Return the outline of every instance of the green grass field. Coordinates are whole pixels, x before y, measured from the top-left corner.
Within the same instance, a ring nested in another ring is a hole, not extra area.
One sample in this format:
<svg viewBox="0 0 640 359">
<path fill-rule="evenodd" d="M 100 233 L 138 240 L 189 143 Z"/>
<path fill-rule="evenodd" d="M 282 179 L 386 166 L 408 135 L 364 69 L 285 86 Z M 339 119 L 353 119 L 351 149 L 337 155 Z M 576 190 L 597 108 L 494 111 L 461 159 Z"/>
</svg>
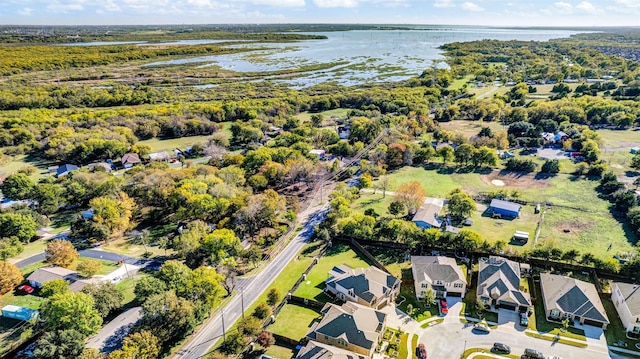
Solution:
<svg viewBox="0 0 640 359">
<path fill-rule="evenodd" d="M 342 118 L 346 117 L 349 110 L 350 109 L 345 109 L 341 108 L 339 109 L 335 109 L 316 113 L 321 115 L 326 119 L 328 119 L 334 116 L 337 117 Z M 314 113 L 307 112 L 304 112 L 297 114 L 296 117 L 305 122 L 310 121 L 311 117 Z"/>
<path fill-rule="evenodd" d="M 275 334 L 281 335 L 291 339 L 298 340 L 304 338 L 309 328 L 314 321 L 319 321 L 321 314 L 317 311 L 306 307 L 293 304 L 286 304 L 282 309 L 276 318 L 275 322 L 266 329 Z"/>
<path fill-rule="evenodd" d="M 439 125 L 442 129 L 456 133 L 461 133 L 467 138 L 477 135 L 483 127 L 488 127 L 495 133 L 502 131 L 506 131 L 506 127 L 504 127 L 498 122 L 472 121 L 451 121 L 449 122 L 440 122 Z"/>
<path fill-rule="evenodd" d="M 369 267 L 371 264 L 362 257 L 348 245 L 340 243 L 336 243 L 331 247 L 313 268 L 307 276 L 307 280 L 300 285 L 294 294 L 300 297 L 322 301 L 326 301 L 328 299 L 323 291 L 324 287 L 324 282 L 328 277 L 328 271 L 334 267 L 345 263 L 353 268 Z"/>
<path fill-rule="evenodd" d="M 44 300 L 44 298 L 34 295 L 26 294 L 15 290 L 7 293 L 0 298 L 0 306 L 3 307 L 6 305 L 14 305 L 34 309 L 38 309 Z"/>
<path fill-rule="evenodd" d="M 140 141 L 139 140 L 138 144 L 145 144 L 151 146 L 152 152 L 167 151 L 172 151 L 177 148 L 181 149 L 199 142 L 205 144 L 212 137 L 208 135 L 203 136 L 193 136 L 177 138 L 169 139 L 165 139 L 153 138 L 148 140 Z"/>
</svg>

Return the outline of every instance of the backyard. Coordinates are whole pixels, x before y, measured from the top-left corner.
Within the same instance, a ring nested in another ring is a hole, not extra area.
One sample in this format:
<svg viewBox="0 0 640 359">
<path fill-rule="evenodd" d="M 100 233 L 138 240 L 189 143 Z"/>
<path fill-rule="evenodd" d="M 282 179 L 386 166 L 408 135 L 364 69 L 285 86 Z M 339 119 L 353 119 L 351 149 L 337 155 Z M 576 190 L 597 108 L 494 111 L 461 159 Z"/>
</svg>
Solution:
<svg viewBox="0 0 640 359">
<path fill-rule="evenodd" d="M 363 268 L 372 265 L 368 261 L 347 244 L 341 243 L 335 243 L 332 247 L 328 249 L 324 256 L 321 257 L 318 262 L 308 274 L 306 281 L 302 282 L 294 294 L 300 297 L 321 301 L 328 301 L 329 299 L 324 293 L 324 282 L 328 277 L 328 272 L 334 267 L 345 263 L 353 268 Z"/>
<path fill-rule="evenodd" d="M 273 333 L 295 340 L 299 340 L 305 337 L 305 336 L 313 322 L 320 320 L 321 314 L 316 310 L 295 304 L 285 304 L 276 318 L 275 322 L 268 327 L 267 330 Z"/>
</svg>

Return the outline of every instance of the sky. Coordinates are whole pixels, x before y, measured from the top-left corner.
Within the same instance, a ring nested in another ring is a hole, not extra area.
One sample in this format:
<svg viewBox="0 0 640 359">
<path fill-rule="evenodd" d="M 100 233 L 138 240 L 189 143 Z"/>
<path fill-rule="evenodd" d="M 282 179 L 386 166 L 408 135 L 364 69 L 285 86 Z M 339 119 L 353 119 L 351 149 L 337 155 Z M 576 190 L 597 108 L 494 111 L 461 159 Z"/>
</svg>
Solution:
<svg viewBox="0 0 640 359">
<path fill-rule="evenodd" d="M 268 23 L 344 23 L 367 24 L 432 24 L 455 25 L 524 26 L 640 26 L 640 0 L 418 0 L 0 0 L 0 24 L 31 25 L 189 24 Z"/>
</svg>

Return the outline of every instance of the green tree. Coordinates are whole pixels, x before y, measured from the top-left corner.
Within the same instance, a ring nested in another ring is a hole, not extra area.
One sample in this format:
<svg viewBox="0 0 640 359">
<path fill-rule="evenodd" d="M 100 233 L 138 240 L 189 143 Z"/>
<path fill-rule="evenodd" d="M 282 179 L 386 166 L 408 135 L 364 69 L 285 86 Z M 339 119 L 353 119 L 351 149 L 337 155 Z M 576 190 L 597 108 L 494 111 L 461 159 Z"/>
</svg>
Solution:
<svg viewBox="0 0 640 359">
<path fill-rule="evenodd" d="M 24 277 L 18 268 L 14 264 L 4 261 L 0 261 L 0 295 L 4 294 L 11 290 L 16 286 L 22 282 Z"/>
<path fill-rule="evenodd" d="M 456 188 L 450 192 L 447 198 L 448 202 L 447 206 L 449 212 L 454 216 L 460 219 L 465 218 L 471 215 L 477 208 L 476 204 L 472 197 L 466 193 L 461 190 L 460 188 Z"/>
<path fill-rule="evenodd" d="M 252 336 L 256 335 L 261 332 L 263 327 L 261 320 L 253 316 L 249 316 L 242 320 L 239 325 L 239 330 L 245 335 Z"/>
<path fill-rule="evenodd" d="M 470 162 L 475 151 L 474 147 L 469 144 L 464 143 L 459 146 L 454 150 L 454 154 L 455 160 L 457 163 L 466 165 Z"/>
<path fill-rule="evenodd" d="M 102 264 L 99 260 L 93 259 L 86 259 L 78 264 L 76 269 L 82 276 L 87 277 L 92 277 L 101 270 Z"/>
<path fill-rule="evenodd" d="M 221 284 L 224 279 L 222 275 L 218 274 L 216 270 L 208 267 L 202 266 L 192 271 L 184 287 L 178 290 L 179 295 L 193 302 L 201 301 L 209 307 L 213 307 L 217 305 L 225 292 Z"/>
<path fill-rule="evenodd" d="M 20 200 L 29 199 L 33 198 L 36 185 L 26 174 L 21 173 L 17 173 L 8 176 L 4 180 L 0 185 L 0 190 L 4 196 L 4 197 L 16 200 Z"/>
<path fill-rule="evenodd" d="M 428 307 L 429 307 L 435 303 L 435 293 L 433 289 L 429 286 L 426 290 L 424 296 L 425 305 Z"/>
<path fill-rule="evenodd" d="M 227 354 L 237 354 L 241 352 L 244 347 L 245 338 L 240 332 L 236 331 L 231 333 L 227 335 L 226 340 L 222 343 L 221 348 L 222 351 Z"/>
<path fill-rule="evenodd" d="M 203 248 L 209 256 L 210 259 L 213 265 L 217 265 L 230 258 L 234 258 L 238 256 L 242 250 L 242 246 L 240 241 L 235 232 L 229 229 L 217 229 L 204 237 L 203 242 Z"/>
<path fill-rule="evenodd" d="M 51 240 L 47 245 L 45 251 L 45 261 L 52 264 L 67 268 L 71 266 L 79 257 L 78 253 L 70 242 L 65 240 Z"/>
<path fill-rule="evenodd" d="M 310 117 L 312 125 L 312 126 L 317 128 L 321 126 L 321 125 L 324 120 L 324 118 L 322 114 L 314 114 Z"/>
<path fill-rule="evenodd" d="M 443 164 L 446 165 L 454 158 L 454 151 L 452 147 L 447 145 L 440 147 L 437 151 L 437 155 L 442 158 Z"/>
<path fill-rule="evenodd" d="M 169 290 L 173 290 L 176 292 L 178 292 L 186 287 L 187 283 L 191 277 L 191 269 L 184 264 L 178 261 L 174 260 L 170 260 L 165 262 L 156 275 L 158 279 L 162 280 L 166 285 Z"/>
<path fill-rule="evenodd" d="M 17 237 L 21 242 L 25 243 L 32 239 L 36 235 L 36 231 L 39 226 L 33 216 L 28 214 L 16 212 L 5 212 L 0 214 L 0 238 Z"/>
<path fill-rule="evenodd" d="M 128 359 L 155 359 L 160 356 L 161 346 L 158 338 L 152 334 L 152 332 L 143 329 L 142 331 L 130 334 L 125 337 L 122 343 L 122 347 L 119 351 L 117 358 Z M 115 359 L 110 355 L 109 359 Z"/>
<path fill-rule="evenodd" d="M 36 347 L 33 351 L 33 358 L 40 359 L 65 359 L 76 358 L 80 356 L 84 349 L 85 343 L 85 334 L 70 328 L 69 330 L 58 330 L 44 333 L 36 343 Z"/>
<path fill-rule="evenodd" d="M 389 214 L 390 214 L 396 217 L 406 211 L 406 206 L 405 208 L 404 204 L 399 201 L 394 201 L 389 204 L 388 210 Z"/>
<path fill-rule="evenodd" d="M 271 309 L 269 305 L 265 302 L 261 302 L 254 310 L 255 311 L 251 314 L 255 317 L 259 319 L 265 319 L 271 315 Z"/>
<path fill-rule="evenodd" d="M 358 184 L 358 188 L 362 189 L 371 187 L 373 180 L 372 176 L 368 173 L 364 173 L 359 177 Z"/>
<path fill-rule="evenodd" d="M 640 170 L 640 154 L 637 154 L 632 157 L 632 161 L 631 162 L 630 167 L 635 169 Z"/>
<path fill-rule="evenodd" d="M 108 196 L 104 196 L 95 198 L 90 201 L 90 205 L 94 212 L 93 221 L 105 227 L 111 235 L 116 234 L 120 234 L 129 228 L 133 212 L 136 207 L 134 200 L 130 198 L 125 192 L 121 192 L 114 197 Z"/>
<path fill-rule="evenodd" d="M 154 295 L 163 293 L 167 290 L 167 286 L 163 280 L 153 277 L 149 276 L 147 277 L 143 277 L 139 279 L 134 288 L 134 292 L 136 299 L 139 303 L 143 303 L 150 297 Z"/>
<path fill-rule="evenodd" d="M 66 293 L 69 292 L 70 284 L 69 282 L 63 279 L 56 279 L 51 281 L 50 281 L 43 284 L 40 291 L 40 295 L 45 298 L 53 297 L 53 295 Z"/>
<path fill-rule="evenodd" d="M 543 164 L 541 168 L 541 172 L 545 173 L 549 173 L 553 174 L 561 172 L 560 171 L 560 163 L 557 159 L 555 160 L 546 160 L 544 164 Z"/>
<path fill-rule="evenodd" d="M 23 252 L 24 248 L 23 244 L 17 237 L 13 236 L 13 237 L 4 238 L 0 238 L 0 260 L 5 260 L 9 258 L 13 257 Z"/>
<path fill-rule="evenodd" d="M 120 308 L 121 308 L 124 297 L 123 293 L 111 282 L 102 282 L 97 284 L 89 284 L 82 289 L 82 292 L 91 296 L 94 301 L 94 307 L 100 314 L 105 319 L 110 313 Z"/>
<path fill-rule="evenodd" d="M 268 293 L 267 296 L 267 303 L 271 306 L 273 306 L 279 302 L 281 298 L 281 294 L 279 289 L 277 288 L 271 288 Z"/>
<path fill-rule="evenodd" d="M 187 300 L 179 297 L 171 290 L 164 293 L 154 295 L 148 298 L 142 305 L 142 310 L 143 314 L 141 320 L 142 328 L 151 331 L 163 344 L 183 338 L 193 329 L 196 323 L 195 316 L 195 310 L 193 304 Z"/>
<path fill-rule="evenodd" d="M 45 330 L 75 330 L 86 336 L 97 333 L 101 326 L 102 320 L 98 311 L 94 309 L 94 302 L 92 297 L 83 293 L 78 293 L 69 292 L 61 294 L 57 294 L 44 301 L 40 309 L 40 317 L 44 322 Z"/>
</svg>

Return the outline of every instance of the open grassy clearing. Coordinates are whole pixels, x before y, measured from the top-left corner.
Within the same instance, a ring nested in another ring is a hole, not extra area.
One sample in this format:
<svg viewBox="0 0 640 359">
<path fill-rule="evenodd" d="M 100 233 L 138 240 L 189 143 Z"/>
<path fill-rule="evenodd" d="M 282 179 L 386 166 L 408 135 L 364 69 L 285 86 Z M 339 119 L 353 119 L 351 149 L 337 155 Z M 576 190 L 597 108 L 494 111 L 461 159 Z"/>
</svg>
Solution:
<svg viewBox="0 0 640 359">
<path fill-rule="evenodd" d="M 329 278 L 328 273 L 333 267 L 343 264 L 347 264 L 353 268 L 360 268 L 369 267 L 371 264 L 347 244 L 337 243 L 331 247 L 313 268 L 309 273 L 306 281 L 301 283 L 299 287 L 294 294 L 297 296 L 320 301 L 327 301 L 328 297 L 323 292 L 325 286 L 324 281 Z"/>
<path fill-rule="evenodd" d="M 346 117 L 348 112 L 349 112 L 349 109 L 345 109 L 342 108 L 338 109 L 329 110 L 317 113 L 303 112 L 300 113 L 295 116 L 302 121 L 310 121 L 312 115 L 317 114 L 321 115 L 326 119 L 328 119 L 335 116 L 335 117 L 342 118 Z"/>
<path fill-rule="evenodd" d="M 304 338 L 310 327 L 315 321 L 319 321 L 321 314 L 314 309 L 294 304 L 286 304 L 281 310 L 277 317 L 275 322 L 267 328 L 270 332 L 295 340 L 299 340 Z"/>
<path fill-rule="evenodd" d="M 394 199 L 393 195 L 388 194 L 383 198 L 382 191 L 378 190 L 375 194 L 371 192 L 361 192 L 359 198 L 353 202 L 351 207 L 355 212 L 360 213 L 364 213 L 365 210 L 369 209 L 373 209 L 378 215 L 383 216 L 392 216 L 388 212 L 388 206 L 392 203 Z"/>
<path fill-rule="evenodd" d="M 34 309 L 38 309 L 44 300 L 44 298 L 35 295 L 23 293 L 14 289 L 14 290 L 7 293 L 0 298 L 0 307 L 4 307 L 6 305 L 14 305 Z"/>
<path fill-rule="evenodd" d="M 131 257 L 141 257 L 145 252 L 145 250 L 152 253 L 152 256 L 161 256 L 170 255 L 175 252 L 171 249 L 165 250 L 154 244 L 147 244 L 145 247 L 138 239 L 124 238 L 118 238 L 120 239 L 113 240 L 101 246 L 103 250 Z"/>
<path fill-rule="evenodd" d="M 43 252 L 47 245 L 47 241 L 43 239 L 37 240 L 24 245 L 23 248 L 24 248 L 23 252 L 18 255 L 7 260 L 10 262 L 15 263 L 21 260 Z"/>
<path fill-rule="evenodd" d="M 460 133 L 467 138 L 477 135 L 483 127 L 488 127 L 495 133 L 505 130 L 506 132 L 506 127 L 503 127 L 499 122 L 485 121 L 450 121 L 448 122 L 442 122 L 438 123 L 440 128 L 456 133 Z"/>
<path fill-rule="evenodd" d="M 14 156 L 8 156 L 0 165 L 0 177 L 4 177 L 17 172 L 21 169 L 28 166 L 34 166 L 37 170 L 29 177 L 38 182 L 38 180 L 49 175 L 47 167 L 53 165 L 53 163 L 47 162 L 41 159 L 25 155 L 16 155 Z"/>
<path fill-rule="evenodd" d="M 138 142 L 137 144 L 145 144 L 150 146 L 153 152 L 166 151 L 172 151 L 178 148 L 184 150 L 184 148 L 192 145 L 199 142 L 205 144 L 211 137 L 209 134 L 204 136 L 193 136 L 177 138 L 168 139 L 164 139 L 154 138 Z"/>
<path fill-rule="evenodd" d="M 264 353 L 266 356 L 277 359 L 289 359 L 294 357 L 297 351 L 293 348 L 277 342 L 275 345 L 268 347 Z M 249 358 L 261 358 L 261 355 L 257 355 Z"/>
</svg>

